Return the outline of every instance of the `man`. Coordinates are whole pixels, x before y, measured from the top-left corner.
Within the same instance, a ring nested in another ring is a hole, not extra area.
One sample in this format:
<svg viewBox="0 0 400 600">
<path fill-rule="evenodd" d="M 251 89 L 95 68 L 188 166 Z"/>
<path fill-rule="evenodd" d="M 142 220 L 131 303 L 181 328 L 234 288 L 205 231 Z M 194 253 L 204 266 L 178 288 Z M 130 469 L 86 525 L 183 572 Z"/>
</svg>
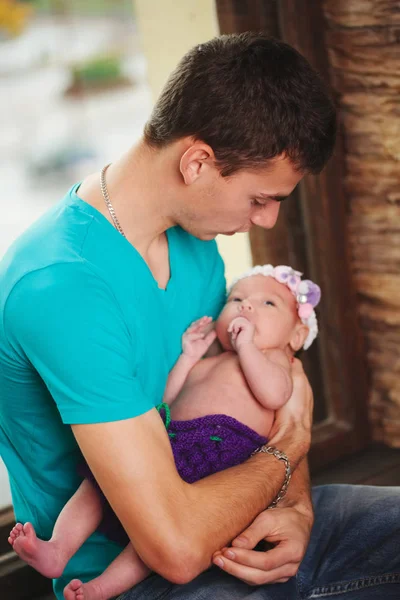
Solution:
<svg viewBox="0 0 400 600">
<path fill-rule="evenodd" d="M 273 510 L 263 510 L 278 496 L 284 481 L 284 464 L 274 456 L 262 452 L 243 464 L 188 486 L 177 474 L 165 429 L 154 407 L 161 399 L 168 372 L 179 355 L 181 334 L 190 322 L 207 313 L 215 318 L 223 302 L 225 287 L 222 263 L 213 240 L 218 233 L 229 234 L 248 230 L 254 224 L 267 228 L 275 225 L 281 200 L 289 195 L 306 172 L 320 172 L 332 152 L 335 132 L 335 111 L 317 75 L 300 55 L 289 46 L 257 34 L 219 37 L 188 52 L 171 76 L 145 128 L 143 140 L 100 174 L 89 176 L 21 237 L 2 261 L 0 273 L 0 320 L 1 452 L 8 468 L 17 520 L 33 522 L 41 538 L 49 537 L 58 512 L 81 482 L 76 472 L 79 447 L 142 559 L 155 573 L 122 598 L 242 598 L 252 594 L 251 584 L 276 583 L 254 591 L 253 598 L 297 597 L 296 584 L 304 598 L 347 592 L 349 598 L 363 597 L 384 582 L 386 595 L 394 598 L 400 570 L 388 536 L 398 533 L 398 491 L 323 488 L 316 491 L 316 521 L 310 546 L 297 579 L 293 578 L 304 555 L 313 521 L 305 457 L 310 441 L 312 395 L 299 363 L 294 364 L 294 396 L 278 414 L 270 444 L 285 453 L 295 471 L 286 498 Z M 97 533 L 78 551 L 54 587 L 60 599 L 63 585 L 73 577 L 93 579 L 122 549 Z M 263 537 L 278 545 L 266 554 L 251 550 Z M 364 532 L 362 551 L 355 545 L 361 524 Z M 218 552 L 235 537 L 233 548 Z M 366 544 L 371 546 L 365 559 L 363 553 Z M 372 521 L 379 513 L 379 527 Z"/>
</svg>

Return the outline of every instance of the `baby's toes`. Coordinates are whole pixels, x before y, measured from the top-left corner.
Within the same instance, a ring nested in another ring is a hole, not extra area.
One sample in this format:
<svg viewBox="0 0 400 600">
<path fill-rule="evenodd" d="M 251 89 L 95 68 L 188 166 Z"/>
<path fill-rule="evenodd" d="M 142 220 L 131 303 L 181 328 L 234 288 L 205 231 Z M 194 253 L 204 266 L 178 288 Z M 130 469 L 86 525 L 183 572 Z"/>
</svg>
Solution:
<svg viewBox="0 0 400 600">
<path fill-rule="evenodd" d="M 14 539 L 15 539 L 20 536 L 23 532 L 23 526 L 21 523 L 17 523 L 13 528 L 10 533 L 10 537 Z"/>
</svg>

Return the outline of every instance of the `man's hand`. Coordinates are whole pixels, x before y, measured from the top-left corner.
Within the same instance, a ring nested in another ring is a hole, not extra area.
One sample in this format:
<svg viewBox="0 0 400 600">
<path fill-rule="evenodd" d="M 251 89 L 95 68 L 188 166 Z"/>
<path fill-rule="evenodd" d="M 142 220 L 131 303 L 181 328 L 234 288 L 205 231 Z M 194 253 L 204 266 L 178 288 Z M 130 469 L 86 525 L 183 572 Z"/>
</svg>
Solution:
<svg viewBox="0 0 400 600">
<path fill-rule="evenodd" d="M 212 328 L 212 317 L 205 316 L 191 324 L 182 337 L 182 349 L 184 354 L 195 361 L 200 360 L 205 354 L 216 338 L 216 333 L 214 328 Z"/>
<path fill-rule="evenodd" d="M 307 463 L 304 459 L 294 473 L 286 496 L 279 507 L 261 512 L 247 529 L 233 540 L 230 548 L 224 548 L 213 555 L 213 562 L 225 571 L 241 579 L 250 585 L 259 585 L 286 581 L 296 573 L 306 551 L 310 536 L 313 520 L 312 506 L 309 494 L 309 480 Z M 272 429 L 269 443 L 291 454 L 290 446 L 293 442 L 293 429 L 298 432 L 295 436 L 306 451 L 310 438 L 312 419 L 313 398 L 312 391 L 299 360 L 295 359 L 292 367 L 293 385 L 292 396 L 286 404 L 276 412 L 276 418 Z M 253 551 L 254 546 L 261 540 L 273 545 L 272 549 L 265 552 Z M 294 461 L 292 466 L 297 466 Z"/>
<path fill-rule="evenodd" d="M 262 512 L 244 532 L 234 539 L 231 546 L 215 553 L 212 561 L 223 570 L 251 585 L 259 585 L 285 582 L 291 577 L 295 575 L 304 556 L 309 541 L 313 519 L 312 514 L 304 512 L 296 507 L 270 509 Z M 252 550 L 262 539 L 275 547 L 264 552 Z"/>
<path fill-rule="evenodd" d="M 308 452 L 311 441 L 311 436 L 313 405 L 313 395 L 311 387 L 305 374 L 301 363 L 298 359 L 294 359 L 292 366 L 292 372 L 293 388 L 291 398 L 280 409 L 275 412 L 275 419 L 269 437 L 269 444 L 283 451 L 288 455 L 293 470 L 299 464 L 292 453 L 292 446 L 296 448 L 296 452 L 295 456 L 302 459 Z"/>
<path fill-rule="evenodd" d="M 241 346 L 248 343 L 253 341 L 255 329 L 255 326 L 247 319 L 243 317 L 235 317 L 230 323 L 227 330 L 230 335 L 231 344 L 234 350 L 238 351 Z"/>
</svg>

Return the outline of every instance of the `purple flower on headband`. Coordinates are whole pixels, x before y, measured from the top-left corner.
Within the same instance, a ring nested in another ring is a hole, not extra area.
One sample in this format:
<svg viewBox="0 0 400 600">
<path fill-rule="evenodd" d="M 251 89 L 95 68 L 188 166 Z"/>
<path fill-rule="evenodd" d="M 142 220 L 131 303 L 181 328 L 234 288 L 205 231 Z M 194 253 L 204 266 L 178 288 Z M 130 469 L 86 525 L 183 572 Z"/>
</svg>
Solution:
<svg viewBox="0 0 400 600">
<path fill-rule="evenodd" d="M 301 273 L 292 269 L 291 267 L 283 265 L 275 267 L 274 271 L 275 277 L 278 281 L 287 285 L 292 292 L 295 292 L 300 282 Z"/>
<path fill-rule="evenodd" d="M 298 296 L 297 299 L 300 304 L 309 303 L 314 309 L 320 301 L 321 295 L 321 291 L 318 285 L 309 280 L 300 281 L 297 291 Z"/>
</svg>

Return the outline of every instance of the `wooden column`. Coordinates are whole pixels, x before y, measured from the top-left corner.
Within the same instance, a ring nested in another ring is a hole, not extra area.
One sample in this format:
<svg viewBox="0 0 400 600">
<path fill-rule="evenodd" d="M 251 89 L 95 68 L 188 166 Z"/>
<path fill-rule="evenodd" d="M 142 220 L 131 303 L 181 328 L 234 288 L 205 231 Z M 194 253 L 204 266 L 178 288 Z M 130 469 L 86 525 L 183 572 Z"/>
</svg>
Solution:
<svg viewBox="0 0 400 600">
<path fill-rule="evenodd" d="M 351 272 L 346 220 L 346 205 L 343 186 L 343 154 L 340 138 L 334 157 L 320 177 L 307 176 L 283 207 L 277 225 L 268 232 L 255 228 L 251 233 L 253 260 L 258 263 L 290 264 L 320 284 L 322 289 L 322 301 L 318 311 L 320 326 L 320 335 L 314 346 L 302 356 L 315 396 L 315 425 L 313 435 L 313 447 L 310 454 L 311 465 L 315 468 L 365 447 L 370 438 L 366 407 L 367 381 L 363 346 L 357 319 L 356 298 Z M 252 1 L 216 0 L 221 33 L 243 32 L 247 30 L 264 31 L 291 44 L 303 54 L 328 82 L 330 81 L 329 63 L 325 40 L 325 21 L 320 2 L 306 2 L 302 0 L 264 0 Z"/>
<path fill-rule="evenodd" d="M 372 383 L 369 399 L 374 438 L 400 448 L 400 2 L 396 0 L 324 0 L 323 8 L 328 27 L 326 36 L 333 77 L 333 84 L 339 96 L 341 121 L 345 145 L 345 188 L 347 199 L 348 227 L 352 267 L 359 299 L 359 312 L 366 341 L 369 370 Z"/>
</svg>

